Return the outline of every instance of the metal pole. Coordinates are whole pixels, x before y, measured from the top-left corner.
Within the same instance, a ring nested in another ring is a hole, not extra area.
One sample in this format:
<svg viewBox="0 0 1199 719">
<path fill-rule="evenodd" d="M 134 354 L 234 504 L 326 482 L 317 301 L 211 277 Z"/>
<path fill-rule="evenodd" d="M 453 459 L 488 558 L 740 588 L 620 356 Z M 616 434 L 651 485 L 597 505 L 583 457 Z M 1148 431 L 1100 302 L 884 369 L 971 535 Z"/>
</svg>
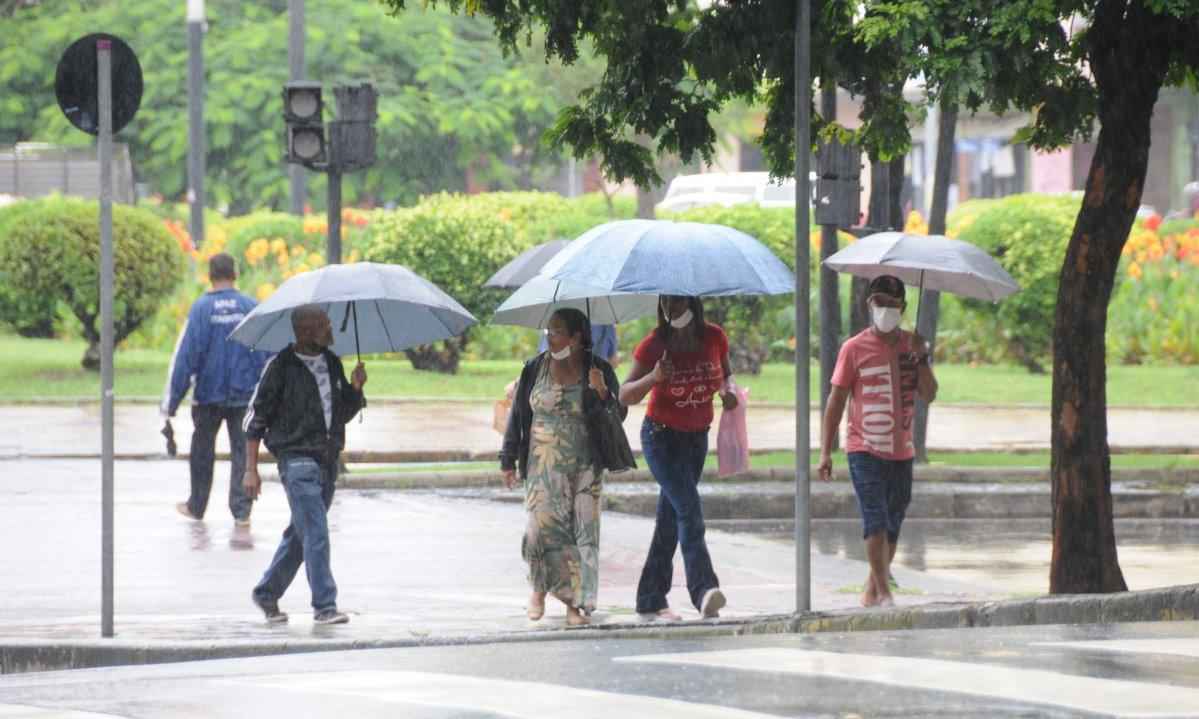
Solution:
<svg viewBox="0 0 1199 719">
<path fill-rule="evenodd" d="M 293 81 L 305 80 L 305 0 L 288 0 L 289 38 L 288 48 L 289 78 Z M 307 197 L 307 177 L 305 169 L 302 165 L 293 163 L 289 165 L 290 191 L 290 212 L 295 215 L 303 215 Z"/>
<path fill-rule="evenodd" d="M 97 40 L 99 135 L 98 151 L 100 170 L 100 229 L 101 243 L 100 266 L 102 459 L 102 637 L 113 637 L 114 545 L 114 487 L 113 464 L 114 421 L 113 402 L 113 364 L 114 330 L 113 318 L 114 262 L 112 227 L 112 97 L 111 74 L 111 40 Z"/>
<path fill-rule="evenodd" d="M 188 58 L 189 136 L 188 163 L 188 191 L 187 196 L 190 207 L 190 218 L 189 229 L 193 246 L 199 248 L 204 244 L 204 184 L 206 147 L 204 125 L 204 87 L 203 38 L 205 17 L 204 0 L 188 0 L 187 15 L 189 53 Z"/>
<path fill-rule="evenodd" d="M 811 610 L 810 571 L 810 379 L 809 257 L 810 197 L 810 121 L 811 93 L 810 70 L 810 32 L 811 0 L 798 0 L 796 34 L 794 53 L 796 217 L 795 226 L 796 291 L 795 296 L 796 353 L 795 357 L 796 387 L 795 409 L 796 417 L 795 540 L 796 562 L 796 613 Z"/>
<path fill-rule="evenodd" d="M 331 167 L 327 173 L 328 186 L 327 205 L 327 223 L 328 227 L 327 246 L 327 264 L 341 264 L 341 172 Z"/>
</svg>

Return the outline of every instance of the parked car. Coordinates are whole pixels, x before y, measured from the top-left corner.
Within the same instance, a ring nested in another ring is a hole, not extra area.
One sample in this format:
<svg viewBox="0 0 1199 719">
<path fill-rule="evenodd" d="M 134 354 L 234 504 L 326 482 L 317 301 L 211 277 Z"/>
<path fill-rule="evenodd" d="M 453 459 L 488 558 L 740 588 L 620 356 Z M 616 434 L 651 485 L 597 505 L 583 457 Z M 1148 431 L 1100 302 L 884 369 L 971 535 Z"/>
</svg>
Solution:
<svg viewBox="0 0 1199 719">
<path fill-rule="evenodd" d="M 654 207 L 659 212 L 676 212 L 707 205 L 731 206 L 746 203 L 756 203 L 764 207 L 794 207 L 795 184 L 792 178 L 772 182 L 768 172 L 742 172 L 738 173 L 706 173 L 676 176 L 671 182 L 664 199 Z"/>
</svg>

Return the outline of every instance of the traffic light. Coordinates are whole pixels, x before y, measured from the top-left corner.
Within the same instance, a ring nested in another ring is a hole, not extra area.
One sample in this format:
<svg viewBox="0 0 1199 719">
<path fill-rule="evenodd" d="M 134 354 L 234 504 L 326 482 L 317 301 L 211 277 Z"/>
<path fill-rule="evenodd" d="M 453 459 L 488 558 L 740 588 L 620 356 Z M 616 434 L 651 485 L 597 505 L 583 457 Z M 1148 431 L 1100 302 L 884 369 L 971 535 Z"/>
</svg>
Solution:
<svg viewBox="0 0 1199 719">
<path fill-rule="evenodd" d="M 298 81 L 285 83 L 283 93 L 284 117 L 286 124 L 286 162 L 297 163 L 315 169 L 327 163 L 328 157 L 325 129 L 323 122 L 323 107 L 321 84 L 317 82 Z"/>
<path fill-rule="evenodd" d="M 348 172 L 369 167 L 375 163 L 377 138 L 375 123 L 377 116 L 377 92 L 370 83 L 364 82 L 356 85 L 338 86 L 333 89 L 337 108 L 337 120 L 329 123 L 330 164 L 341 172 Z"/>
</svg>

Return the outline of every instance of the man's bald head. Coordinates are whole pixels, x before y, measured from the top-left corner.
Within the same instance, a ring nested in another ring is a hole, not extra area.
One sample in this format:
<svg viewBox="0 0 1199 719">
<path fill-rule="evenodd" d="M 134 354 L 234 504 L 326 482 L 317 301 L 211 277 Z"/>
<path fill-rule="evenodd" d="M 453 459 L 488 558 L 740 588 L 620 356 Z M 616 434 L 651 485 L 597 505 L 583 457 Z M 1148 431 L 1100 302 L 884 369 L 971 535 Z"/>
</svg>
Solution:
<svg viewBox="0 0 1199 719">
<path fill-rule="evenodd" d="M 292 310 L 291 319 L 294 333 L 297 344 L 304 346 L 318 345 L 320 347 L 329 347 L 332 343 L 332 337 L 331 324 L 327 314 L 321 306 L 314 304 L 306 304 Z"/>
</svg>

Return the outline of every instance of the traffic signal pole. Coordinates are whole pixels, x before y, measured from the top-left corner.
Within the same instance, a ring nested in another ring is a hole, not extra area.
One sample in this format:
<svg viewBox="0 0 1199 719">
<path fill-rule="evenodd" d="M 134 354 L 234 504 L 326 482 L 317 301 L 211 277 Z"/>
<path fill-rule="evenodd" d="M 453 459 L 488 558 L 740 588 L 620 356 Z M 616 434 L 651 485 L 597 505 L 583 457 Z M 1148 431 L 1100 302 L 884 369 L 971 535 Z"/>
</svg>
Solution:
<svg viewBox="0 0 1199 719">
<path fill-rule="evenodd" d="M 341 183 L 342 177 L 341 172 L 331 167 L 327 173 L 328 186 L 327 201 L 327 264 L 341 264 L 341 218 L 342 200 Z"/>
</svg>

